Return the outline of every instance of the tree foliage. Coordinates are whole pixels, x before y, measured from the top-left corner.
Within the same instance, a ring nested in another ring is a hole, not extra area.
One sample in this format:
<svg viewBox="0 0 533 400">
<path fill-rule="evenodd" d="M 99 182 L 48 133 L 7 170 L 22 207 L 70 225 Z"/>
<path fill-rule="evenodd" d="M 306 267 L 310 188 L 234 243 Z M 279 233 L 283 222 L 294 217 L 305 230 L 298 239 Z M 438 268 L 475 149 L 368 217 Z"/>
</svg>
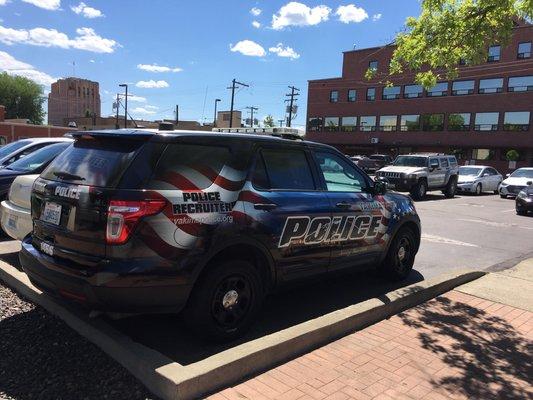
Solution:
<svg viewBox="0 0 533 400">
<path fill-rule="evenodd" d="M 406 31 L 398 34 L 395 41 L 396 47 L 390 65 L 389 80 L 393 75 L 411 71 L 416 72 L 415 81 L 427 88 L 433 87 L 439 79 L 454 79 L 458 73 L 458 65 L 462 61 L 468 65 L 479 64 L 487 60 L 488 47 L 493 44 L 504 46 L 509 43 L 516 20 L 531 20 L 533 16 L 533 0 L 422 0 L 420 17 L 416 18 L 411 17 L 406 20 Z M 376 78 L 376 72 L 370 69 L 366 73 L 367 79 Z"/>
<path fill-rule="evenodd" d="M 264 127 L 274 127 L 275 125 L 274 119 L 272 115 L 268 114 L 264 119 L 263 122 Z"/>
<path fill-rule="evenodd" d="M 33 81 L 25 77 L 19 76 L 12 76 L 4 72 L 0 74 L 0 104 L 6 106 L 6 118 L 20 118 L 29 119 L 32 124 L 42 124 L 43 122 L 45 113 L 43 109 L 44 97 L 42 87 Z"/>
</svg>

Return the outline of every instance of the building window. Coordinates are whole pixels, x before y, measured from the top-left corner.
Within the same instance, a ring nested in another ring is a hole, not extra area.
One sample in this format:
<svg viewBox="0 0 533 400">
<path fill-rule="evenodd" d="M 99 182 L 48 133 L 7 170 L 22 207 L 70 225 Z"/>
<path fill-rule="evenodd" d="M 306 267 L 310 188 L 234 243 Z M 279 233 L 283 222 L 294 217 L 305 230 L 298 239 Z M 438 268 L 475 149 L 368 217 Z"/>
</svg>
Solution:
<svg viewBox="0 0 533 400">
<path fill-rule="evenodd" d="M 391 87 L 384 87 L 383 89 L 383 93 L 382 97 L 384 100 L 399 99 L 400 97 L 401 86 L 393 86 Z"/>
<path fill-rule="evenodd" d="M 348 89 L 348 94 L 347 98 L 348 102 L 355 102 L 356 100 L 356 90 L 354 89 L 350 89 L 349 91 Z"/>
<path fill-rule="evenodd" d="M 357 117 L 342 117 L 341 122 L 341 131 L 346 132 L 352 132 L 356 130 L 357 122 Z"/>
<path fill-rule="evenodd" d="M 531 51 L 532 43 L 530 42 L 523 42 L 518 44 L 518 51 L 517 58 L 519 59 L 523 59 L 530 58 L 531 56 Z"/>
<path fill-rule="evenodd" d="M 422 97 L 423 93 L 423 87 L 420 85 L 414 84 L 412 85 L 405 85 L 404 88 L 404 98 L 415 98 Z"/>
<path fill-rule="evenodd" d="M 389 132 L 398 130 L 397 129 L 397 116 L 395 115 L 387 115 L 385 116 L 380 116 L 380 123 L 379 130 Z"/>
<path fill-rule="evenodd" d="M 376 129 L 376 117 L 374 116 L 364 116 L 360 117 L 360 130 L 363 131 L 375 131 Z"/>
<path fill-rule="evenodd" d="M 492 160 L 494 157 L 495 151 L 491 149 L 473 149 L 472 152 L 472 159 L 477 160 Z"/>
<path fill-rule="evenodd" d="M 489 46 L 488 57 L 487 61 L 490 62 L 500 61 L 501 50 L 501 46 L 497 45 Z"/>
<path fill-rule="evenodd" d="M 498 123 L 499 113 L 495 112 L 488 113 L 475 113 L 475 131 L 496 131 L 498 128 Z"/>
<path fill-rule="evenodd" d="M 452 95 L 456 96 L 461 95 L 466 95 L 473 94 L 474 92 L 474 80 L 468 80 L 464 81 L 454 81 L 452 85 Z"/>
<path fill-rule="evenodd" d="M 338 117 L 325 117 L 324 129 L 328 132 L 334 132 L 339 130 L 339 122 L 340 118 Z"/>
<path fill-rule="evenodd" d="M 508 92 L 516 92 L 533 91 L 533 75 L 528 76 L 514 77 L 509 78 L 508 85 Z"/>
<path fill-rule="evenodd" d="M 470 130 L 471 117 L 470 113 L 453 113 L 448 115 L 448 131 L 466 131 Z"/>
<path fill-rule="evenodd" d="M 429 89 L 428 89 L 426 93 L 428 97 L 439 97 L 446 96 L 448 91 L 448 82 L 441 82 L 437 84 L 433 87 Z"/>
<path fill-rule="evenodd" d="M 505 112 L 504 117 L 504 122 L 503 129 L 506 131 L 528 131 L 530 126 L 530 113 L 528 110 L 523 112 Z"/>
<path fill-rule="evenodd" d="M 422 130 L 427 131 L 441 131 L 443 130 L 444 118 L 444 114 L 427 114 L 422 116 Z"/>
<path fill-rule="evenodd" d="M 377 71 L 378 67 L 378 61 L 377 61 L 374 60 L 369 62 L 369 69 L 374 70 L 372 71 Z"/>
<path fill-rule="evenodd" d="M 367 93 L 366 100 L 369 101 L 374 101 L 375 99 L 375 92 L 376 92 L 375 88 L 369 88 L 367 89 Z"/>
<path fill-rule="evenodd" d="M 420 130 L 420 115 L 402 115 L 401 118 L 401 131 L 416 131 Z"/>
<path fill-rule="evenodd" d="M 322 131 L 323 125 L 323 118 L 321 117 L 312 117 L 308 119 L 308 130 L 312 132 L 318 132 Z"/>
<path fill-rule="evenodd" d="M 479 82 L 479 86 L 478 93 L 483 94 L 494 93 L 498 93 L 502 92 L 503 88 L 503 78 L 492 78 L 490 79 L 481 79 Z"/>
<path fill-rule="evenodd" d="M 338 98 L 339 92 L 336 90 L 332 90 L 330 93 L 330 101 L 331 103 L 335 103 L 338 102 Z"/>
</svg>

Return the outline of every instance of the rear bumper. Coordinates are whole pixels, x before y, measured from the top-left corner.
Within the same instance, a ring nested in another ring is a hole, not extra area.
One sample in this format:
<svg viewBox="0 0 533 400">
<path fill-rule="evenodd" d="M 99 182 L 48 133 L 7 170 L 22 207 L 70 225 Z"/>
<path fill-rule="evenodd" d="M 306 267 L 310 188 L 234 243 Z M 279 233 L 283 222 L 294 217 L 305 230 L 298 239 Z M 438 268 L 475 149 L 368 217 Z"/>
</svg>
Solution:
<svg viewBox="0 0 533 400">
<path fill-rule="evenodd" d="M 161 312 L 179 312 L 186 303 L 192 286 L 188 284 L 168 284 L 168 280 L 161 276 L 146 275 L 125 271 L 121 268 L 121 273 L 112 273 L 112 263 L 108 264 L 104 270 L 90 274 L 71 268 L 66 268 L 53 258 L 42 253 L 33 247 L 30 236 L 22 242 L 22 248 L 19 254 L 21 265 L 33 284 L 49 294 L 75 301 L 90 309 L 111 312 L 134 313 Z M 129 271 L 135 271 L 136 267 L 134 261 Z"/>
<path fill-rule="evenodd" d="M 1 225 L 3 230 L 11 237 L 18 240 L 22 240 L 31 232 L 33 225 L 32 223 L 30 210 L 16 206 L 9 201 L 1 201 Z"/>
</svg>

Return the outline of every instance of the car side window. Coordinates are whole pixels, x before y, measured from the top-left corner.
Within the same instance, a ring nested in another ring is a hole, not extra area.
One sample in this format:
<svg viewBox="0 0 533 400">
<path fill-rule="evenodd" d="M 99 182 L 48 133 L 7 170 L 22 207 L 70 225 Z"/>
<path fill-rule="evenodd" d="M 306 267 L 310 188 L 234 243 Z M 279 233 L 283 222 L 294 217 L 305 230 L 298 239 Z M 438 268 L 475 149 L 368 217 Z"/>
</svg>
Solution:
<svg viewBox="0 0 533 400">
<path fill-rule="evenodd" d="M 327 190 L 333 192 L 361 192 L 366 186 L 366 181 L 363 175 L 354 167 L 337 155 L 327 152 L 316 152 L 315 155 L 327 186 Z"/>
<path fill-rule="evenodd" d="M 309 163 L 305 152 L 301 150 L 289 149 L 263 149 L 259 154 L 252 181 L 254 186 L 258 189 L 307 191 L 316 189 L 315 184 Z"/>
<path fill-rule="evenodd" d="M 441 165 L 441 167 L 446 168 L 450 167 L 449 166 L 448 160 L 446 158 L 442 158 L 440 161 Z"/>
<path fill-rule="evenodd" d="M 435 164 L 439 165 L 439 161 L 438 158 L 430 158 L 429 161 L 429 166 L 433 165 L 431 164 Z"/>
</svg>

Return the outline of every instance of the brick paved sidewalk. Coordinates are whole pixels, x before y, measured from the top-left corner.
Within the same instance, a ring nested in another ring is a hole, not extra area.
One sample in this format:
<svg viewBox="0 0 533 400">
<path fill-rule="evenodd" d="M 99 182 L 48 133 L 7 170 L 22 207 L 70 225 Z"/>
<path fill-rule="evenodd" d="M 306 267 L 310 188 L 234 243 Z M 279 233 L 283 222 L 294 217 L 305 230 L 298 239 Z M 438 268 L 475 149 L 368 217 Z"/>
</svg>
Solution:
<svg viewBox="0 0 533 400">
<path fill-rule="evenodd" d="M 532 351 L 533 345 L 533 313 L 454 291 L 446 294 L 391 318 L 352 334 L 253 378 L 211 396 L 211 400 L 240 399 L 280 399 L 448 399 L 522 399 L 533 398 L 530 382 L 533 375 Z"/>
</svg>

